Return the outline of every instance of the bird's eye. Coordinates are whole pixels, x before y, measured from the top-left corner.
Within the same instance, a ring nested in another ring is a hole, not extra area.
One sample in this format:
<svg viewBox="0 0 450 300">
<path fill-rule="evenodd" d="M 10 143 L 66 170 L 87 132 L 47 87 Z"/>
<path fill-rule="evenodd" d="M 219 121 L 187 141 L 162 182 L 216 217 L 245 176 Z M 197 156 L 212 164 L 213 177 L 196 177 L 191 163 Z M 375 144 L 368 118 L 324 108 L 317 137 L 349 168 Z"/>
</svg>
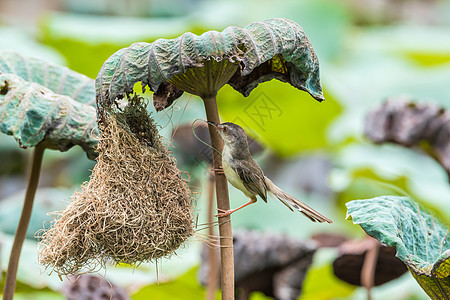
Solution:
<svg viewBox="0 0 450 300">
<path fill-rule="evenodd" d="M 228 128 L 227 127 L 223 127 L 223 132 L 227 132 L 228 130 Z"/>
</svg>

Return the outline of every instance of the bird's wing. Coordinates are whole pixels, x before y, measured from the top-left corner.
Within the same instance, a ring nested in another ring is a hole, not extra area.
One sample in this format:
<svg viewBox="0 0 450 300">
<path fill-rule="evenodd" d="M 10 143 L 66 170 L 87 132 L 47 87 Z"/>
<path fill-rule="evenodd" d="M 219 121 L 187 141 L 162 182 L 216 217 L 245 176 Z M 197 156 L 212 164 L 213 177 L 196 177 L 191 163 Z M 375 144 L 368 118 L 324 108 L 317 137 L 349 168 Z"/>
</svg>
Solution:
<svg viewBox="0 0 450 300">
<path fill-rule="evenodd" d="M 239 178 L 242 180 L 243 184 L 248 191 L 256 195 L 259 195 L 267 203 L 267 187 L 264 179 L 264 175 L 261 169 L 258 164 L 254 161 L 249 161 L 239 160 L 233 167 L 234 171 L 238 174 Z"/>
</svg>

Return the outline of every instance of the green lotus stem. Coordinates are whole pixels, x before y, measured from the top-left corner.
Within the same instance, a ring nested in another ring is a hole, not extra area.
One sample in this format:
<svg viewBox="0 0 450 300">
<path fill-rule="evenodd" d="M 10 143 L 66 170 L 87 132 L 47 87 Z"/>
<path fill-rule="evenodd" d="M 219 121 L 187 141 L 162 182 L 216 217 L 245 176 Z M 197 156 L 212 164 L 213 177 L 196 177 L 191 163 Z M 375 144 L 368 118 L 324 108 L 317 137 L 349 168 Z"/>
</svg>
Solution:
<svg viewBox="0 0 450 300">
<path fill-rule="evenodd" d="M 221 282 L 222 300 L 234 300 L 234 266 L 233 243 L 231 221 L 230 216 L 227 216 L 219 218 L 219 222 L 221 269 Z M 227 180 L 224 174 L 215 173 L 217 208 L 229 211 L 230 207 L 228 193 L 228 187 Z M 207 119 L 209 121 L 220 123 L 217 107 L 216 96 L 203 97 L 203 98 Z M 217 131 L 209 124 L 209 129 L 212 147 L 216 148 L 221 152 L 223 148 L 223 143 Z M 213 151 L 213 165 L 214 169 L 218 169 L 221 165 L 221 157 L 218 152 Z"/>
<path fill-rule="evenodd" d="M 34 148 L 31 167 L 28 179 L 28 183 L 23 206 L 22 212 L 15 236 L 10 256 L 9 264 L 6 275 L 5 284 L 3 295 L 3 300 L 12 300 L 14 295 L 16 284 L 16 279 L 20 255 L 23 243 L 25 239 L 31 215 L 35 193 L 37 189 L 41 167 L 43 155 L 45 148 L 43 145 L 38 145 Z"/>
</svg>

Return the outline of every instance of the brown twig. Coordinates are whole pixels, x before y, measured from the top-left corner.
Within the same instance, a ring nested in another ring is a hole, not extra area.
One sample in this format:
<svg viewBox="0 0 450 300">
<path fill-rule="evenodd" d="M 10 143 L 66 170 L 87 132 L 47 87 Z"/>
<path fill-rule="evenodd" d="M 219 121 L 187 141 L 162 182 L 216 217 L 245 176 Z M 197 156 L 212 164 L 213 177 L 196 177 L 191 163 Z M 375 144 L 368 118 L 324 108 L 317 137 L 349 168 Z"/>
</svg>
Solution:
<svg viewBox="0 0 450 300">
<path fill-rule="evenodd" d="M 234 267 L 233 244 L 231 221 L 230 216 L 219 217 L 220 250 L 221 248 L 221 283 L 222 299 L 227 300 L 234 300 Z M 230 206 L 229 202 L 227 180 L 224 174 L 220 174 L 216 173 L 215 176 L 216 187 L 217 207 L 224 210 L 229 210 Z M 209 121 L 220 123 L 217 107 L 216 96 L 212 96 L 203 98 L 207 119 Z M 209 129 L 211 140 L 211 145 L 220 152 L 223 150 L 223 143 L 216 129 L 209 125 Z M 215 170 L 221 167 L 221 156 L 215 151 L 213 151 L 213 166 Z"/>
<path fill-rule="evenodd" d="M 22 246 L 25 239 L 32 211 L 35 193 L 37 189 L 41 167 L 43 155 L 45 148 L 43 145 L 37 145 L 34 149 L 33 154 L 30 172 L 29 171 L 28 183 L 26 192 L 22 212 L 16 232 L 12 248 L 8 267 L 5 280 L 5 285 L 3 295 L 3 300 L 12 300 L 15 292 L 17 272 Z"/>
<path fill-rule="evenodd" d="M 367 300 L 371 300 L 371 289 L 375 283 L 375 274 L 378 257 L 379 247 L 378 243 L 375 241 L 373 241 L 371 248 L 366 252 L 361 272 L 361 284 L 366 288 L 367 292 Z"/>
<path fill-rule="evenodd" d="M 207 198 L 208 204 L 208 224 L 210 225 L 208 228 L 208 238 L 209 242 L 208 249 L 208 263 L 210 267 L 208 274 L 206 300 L 215 300 L 215 292 L 217 288 L 218 280 L 218 260 L 216 247 L 212 246 L 218 242 L 214 236 L 215 231 L 213 226 L 214 206 L 214 178 L 212 173 L 208 181 L 208 194 Z"/>
</svg>

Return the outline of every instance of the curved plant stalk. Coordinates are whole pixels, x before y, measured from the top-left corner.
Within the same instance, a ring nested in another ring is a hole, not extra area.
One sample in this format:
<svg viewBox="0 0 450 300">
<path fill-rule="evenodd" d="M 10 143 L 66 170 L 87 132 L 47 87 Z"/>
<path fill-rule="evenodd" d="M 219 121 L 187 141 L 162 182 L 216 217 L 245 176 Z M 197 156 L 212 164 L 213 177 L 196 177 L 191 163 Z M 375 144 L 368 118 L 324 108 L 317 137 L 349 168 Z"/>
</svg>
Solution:
<svg viewBox="0 0 450 300">
<path fill-rule="evenodd" d="M 25 239 L 31 215 L 35 193 L 37 189 L 41 167 L 43 155 L 45 148 L 42 144 L 35 146 L 34 148 L 30 172 L 29 171 L 28 183 L 22 212 L 15 236 L 12 248 L 8 267 L 5 280 L 5 285 L 3 295 L 3 300 L 12 300 L 13 298 L 16 285 L 16 278 L 20 255 L 23 243 Z"/>
<path fill-rule="evenodd" d="M 218 262 L 217 253 L 215 245 L 217 243 L 217 239 L 214 237 L 215 233 L 213 225 L 214 207 L 214 193 L 215 189 L 214 186 L 215 182 L 212 173 L 208 180 L 207 202 L 208 208 L 208 225 L 209 223 L 208 232 L 208 260 L 209 270 L 207 286 L 206 300 L 215 300 L 215 292 L 217 288 L 218 278 Z"/>
<path fill-rule="evenodd" d="M 366 252 L 361 272 L 361 284 L 366 288 L 367 292 L 367 300 L 372 300 L 371 294 L 371 290 L 375 283 L 375 274 L 378 257 L 379 248 L 378 244 L 374 241 L 372 241 L 372 245 L 370 249 Z"/>
<path fill-rule="evenodd" d="M 222 300 L 234 300 L 234 265 L 233 242 L 231 223 L 230 216 L 219 217 L 219 222 L 221 269 L 221 282 Z M 217 208 L 228 210 L 230 209 L 227 180 L 224 174 L 215 173 L 215 180 L 217 203 Z M 220 123 L 215 95 L 203 98 L 207 119 L 209 121 Z M 209 129 L 212 147 L 221 152 L 223 148 L 223 143 L 216 129 L 209 125 Z M 221 167 L 221 156 L 215 151 L 213 151 L 213 168 L 217 169 Z"/>
</svg>

